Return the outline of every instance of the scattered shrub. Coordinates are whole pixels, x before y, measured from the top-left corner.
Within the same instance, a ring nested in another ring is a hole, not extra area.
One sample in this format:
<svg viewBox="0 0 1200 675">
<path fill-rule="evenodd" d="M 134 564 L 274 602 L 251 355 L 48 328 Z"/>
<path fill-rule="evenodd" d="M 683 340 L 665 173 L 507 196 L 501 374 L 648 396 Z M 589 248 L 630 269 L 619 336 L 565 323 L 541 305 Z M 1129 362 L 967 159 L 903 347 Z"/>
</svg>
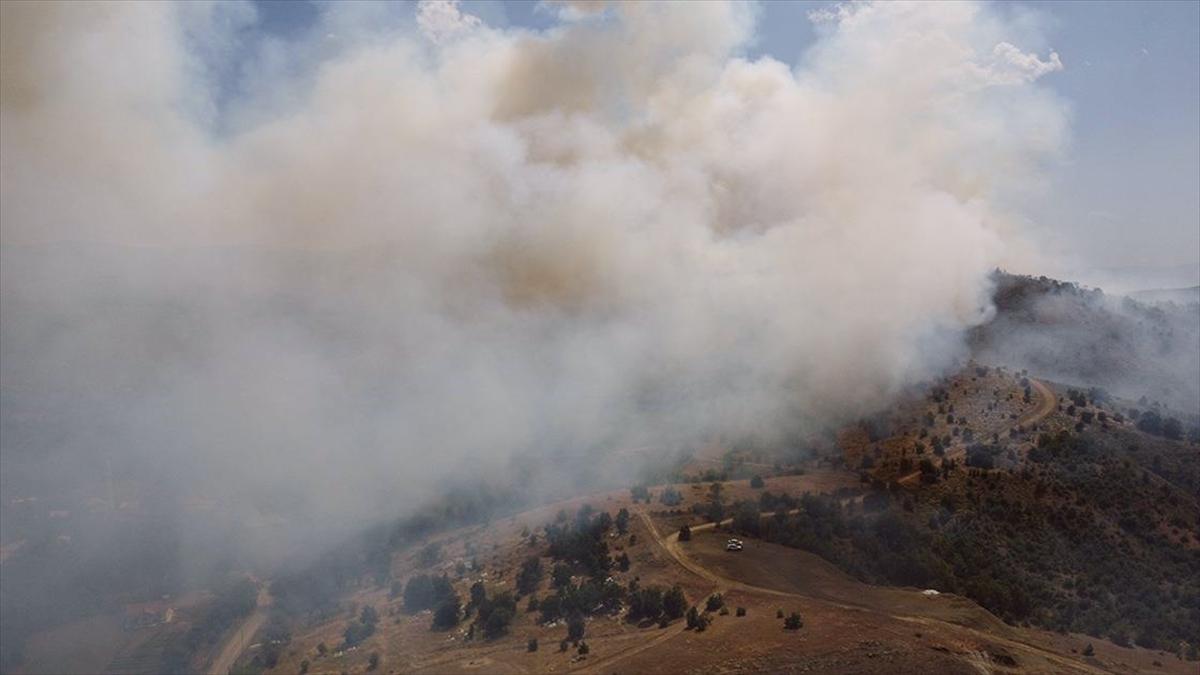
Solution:
<svg viewBox="0 0 1200 675">
<path fill-rule="evenodd" d="M 537 589 L 543 575 L 543 571 L 540 558 L 537 555 L 528 557 L 522 564 L 521 569 L 517 576 L 516 585 L 518 592 L 522 594 L 526 594 L 531 593 Z"/>
<path fill-rule="evenodd" d="M 582 613 L 575 613 L 568 617 L 567 624 L 567 639 L 572 642 L 577 641 L 583 638 L 586 630 L 586 625 Z"/>
<path fill-rule="evenodd" d="M 715 611 L 722 608 L 724 604 L 722 595 L 718 593 L 709 596 L 706 602 L 706 611 Z"/>
<path fill-rule="evenodd" d="M 667 487 L 662 490 L 660 497 L 660 502 L 667 506 L 677 506 L 683 502 L 682 494 L 673 488 Z"/>
</svg>

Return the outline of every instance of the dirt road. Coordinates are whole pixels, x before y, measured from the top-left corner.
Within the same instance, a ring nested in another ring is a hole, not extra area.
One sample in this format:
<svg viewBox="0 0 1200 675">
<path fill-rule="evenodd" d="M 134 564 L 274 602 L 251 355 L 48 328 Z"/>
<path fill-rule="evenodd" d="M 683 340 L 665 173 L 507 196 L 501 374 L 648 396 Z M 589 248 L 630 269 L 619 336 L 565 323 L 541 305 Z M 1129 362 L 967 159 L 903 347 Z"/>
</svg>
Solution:
<svg viewBox="0 0 1200 675">
<path fill-rule="evenodd" d="M 256 601 L 256 608 L 226 640 L 208 670 L 210 675 L 227 675 L 240 655 L 248 648 L 254 636 L 265 622 L 270 602 L 267 584 L 260 585 Z"/>
<path fill-rule="evenodd" d="M 1028 378 L 1032 388 L 1038 392 L 1039 404 L 1034 410 L 1021 416 L 1017 421 L 1017 425 L 1022 427 L 1036 423 L 1056 410 L 1057 406 L 1057 400 L 1051 389 L 1043 383 L 1033 378 Z"/>
<path fill-rule="evenodd" d="M 689 557 L 680 544 L 678 531 L 663 537 L 647 513 L 639 509 L 638 514 L 655 540 L 680 566 L 714 584 L 714 592 L 723 593 L 730 589 L 769 596 L 802 598 L 849 610 L 862 610 L 864 605 L 850 605 L 745 583 L 731 578 L 726 578 Z M 1015 652 L 1037 657 L 1053 664 L 1057 672 L 1102 673 L 1106 671 L 1074 659 L 1063 656 L 1035 644 L 1010 638 L 956 623 L 950 623 L 926 616 L 893 615 L 887 612 L 881 612 L 903 621 L 928 625 L 940 624 L 951 630 L 968 633 L 983 641 L 1002 644 Z M 642 650 L 637 649 L 623 652 L 603 661 L 592 664 L 589 668 L 602 665 L 606 668 Z M 680 624 L 676 629 L 655 639 L 651 644 L 659 644 L 683 631 Z M 711 529 L 719 525 L 711 522 L 690 527 L 693 532 Z M 762 517 L 771 517 L 775 513 L 763 513 Z M 719 524 L 732 523 L 732 519 L 726 519 Z M 1049 400 L 1054 401 L 1051 394 Z"/>
</svg>

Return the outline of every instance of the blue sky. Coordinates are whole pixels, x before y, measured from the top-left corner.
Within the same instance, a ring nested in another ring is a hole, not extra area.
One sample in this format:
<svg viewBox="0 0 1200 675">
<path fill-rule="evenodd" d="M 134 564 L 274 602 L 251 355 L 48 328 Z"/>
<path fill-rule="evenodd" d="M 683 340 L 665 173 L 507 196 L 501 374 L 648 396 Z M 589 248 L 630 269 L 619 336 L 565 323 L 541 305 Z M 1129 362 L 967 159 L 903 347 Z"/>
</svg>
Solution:
<svg viewBox="0 0 1200 675">
<path fill-rule="evenodd" d="M 1056 19 L 1051 38 L 1067 67 L 1046 81 L 1073 104 L 1073 136 L 1069 166 L 1059 173 L 1054 198 L 1039 207 L 1043 219 L 1054 223 L 1098 265 L 1117 266 L 1196 264 L 1200 257 L 1200 2 L 1062 2 L 1035 5 Z"/>
<path fill-rule="evenodd" d="M 1000 11 L 1036 24 L 1044 44 L 1021 45 L 1042 52 L 1057 50 L 1066 68 L 1042 80 L 1069 102 L 1072 110 L 1072 139 L 1065 164 L 1052 170 L 1049 190 L 1025 209 L 1052 253 L 1066 261 L 1058 274 L 1072 274 L 1090 283 L 1109 283 L 1130 272 L 1159 274 L 1161 284 L 1200 284 L 1200 2 L 1100 2 L 1033 2 L 1000 4 Z M 760 5 L 758 40 L 747 56 L 768 55 L 790 65 L 798 64 L 815 35 L 807 14 L 827 2 L 765 2 Z M 461 7 L 493 26 L 547 27 L 554 23 L 554 14 L 536 2 L 502 2 L 466 0 Z M 259 30 L 282 37 L 305 29 L 314 22 L 321 9 L 313 2 L 272 2 L 259 2 Z M 412 5 L 396 5 L 395 12 L 411 15 Z"/>
</svg>

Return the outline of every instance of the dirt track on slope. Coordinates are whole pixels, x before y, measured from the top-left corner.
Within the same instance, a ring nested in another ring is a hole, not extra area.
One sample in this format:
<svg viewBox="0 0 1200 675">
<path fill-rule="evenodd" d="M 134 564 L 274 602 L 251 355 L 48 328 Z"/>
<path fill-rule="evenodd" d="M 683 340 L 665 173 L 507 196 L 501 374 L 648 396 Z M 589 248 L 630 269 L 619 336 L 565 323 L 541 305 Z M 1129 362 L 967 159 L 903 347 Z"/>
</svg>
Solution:
<svg viewBox="0 0 1200 675">
<path fill-rule="evenodd" d="M 1037 423 L 1056 410 L 1057 406 L 1057 398 L 1049 387 L 1038 380 L 1032 378 L 1028 378 L 1031 385 L 1039 394 L 1039 406 L 1029 413 L 1020 417 L 1017 421 L 1017 426 L 1025 426 Z"/>
<path fill-rule="evenodd" d="M 269 595 L 265 583 L 259 590 L 256 600 L 256 608 L 226 640 L 220 651 L 207 671 L 211 675 L 228 675 L 238 658 L 249 646 L 254 636 L 265 622 L 267 615 L 267 608 L 270 603 Z"/>
<path fill-rule="evenodd" d="M 1046 664 L 1056 672 L 1100 673 L 1105 671 L 1020 639 L 1015 634 L 1009 638 L 1002 634 L 1014 631 L 973 603 L 954 596 L 934 599 L 926 598 L 914 590 L 871 587 L 851 579 L 821 560 L 817 565 L 830 569 L 821 571 L 828 578 L 839 578 L 846 594 L 853 597 L 839 598 L 826 592 L 816 594 L 792 592 L 767 586 L 748 583 L 726 576 L 689 555 L 682 546 L 677 531 L 663 537 L 647 513 L 639 509 L 637 514 L 643 521 L 656 542 L 681 567 L 713 584 L 713 593 L 726 593 L 733 590 L 755 595 L 808 600 L 845 610 L 875 612 L 900 621 L 924 625 L 934 630 L 967 635 L 982 642 L 997 644 L 1023 656 L 1026 662 Z M 681 625 L 647 643 L 588 665 L 586 670 L 611 669 L 611 665 L 683 633 Z M 938 616 L 948 611 L 953 615 L 963 615 L 963 605 L 970 605 L 970 614 L 976 615 L 970 623 L 987 627 L 983 631 L 959 620 L 949 621 Z M 714 529 L 719 523 L 706 523 L 690 527 L 694 534 Z M 787 551 L 800 556 L 816 557 L 797 551 Z M 772 567 L 778 570 L 778 560 L 772 560 Z M 942 609 L 940 603 L 954 603 Z M 756 542 L 754 546 L 774 546 Z M 929 610 L 921 611 L 922 606 L 929 606 Z M 812 570 L 805 569 L 803 574 L 809 574 Z M 763 517 L 775 515 L 764 512 Z"/>
<path fill-rule="evenodd" d="M 1038 405 L 1032 410 L 1020 416 L 1009 428 L 1025 427 L 1037 423 L 1056 410 L 1057 406 L 1057 398 L 1049 387 L 1036 379 L 1028 378 L 1031 387 L 1038 392 Z M 903 485 L 911 483 L 919 478 L 921 472 L 917 470 L 898 478 L 897 482 Z M 965 448 L 957 448 L 952 451 L 948 451 L 943 461 L 950 459 L 956 459 L 965 455 Z"/>
</svg>

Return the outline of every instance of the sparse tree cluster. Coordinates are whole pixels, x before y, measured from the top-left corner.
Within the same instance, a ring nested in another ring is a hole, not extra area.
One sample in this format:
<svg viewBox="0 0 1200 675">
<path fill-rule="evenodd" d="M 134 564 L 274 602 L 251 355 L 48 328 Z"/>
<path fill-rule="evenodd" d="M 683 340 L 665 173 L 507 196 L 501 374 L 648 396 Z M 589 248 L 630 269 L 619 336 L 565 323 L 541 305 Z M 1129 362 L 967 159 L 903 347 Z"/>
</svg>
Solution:
<svg viewBox="0 0 1200 675">
<path fill-rule="evenodd" d="M 606 575 L 612 564 L 606 539 L 604 535 L 612 526 L 612 519 L 606 512 L 594 517 L 592 509 L 586 505 L 580 509 L 573 523 L 554 524 L 546 527 L 546 540 L 548 544 L 548 553 L 553 559 L 565 561 L 580 568 L 590 576 L 602 578 Z M 557 567 L 554 574 L 556 586 L 560 580 Z"/>
<path fill-rule="evenodd" d="M 357 619 L 350 622 L 343 632 L 344 647 L 349 647 L 357 645 L 372 635 L 375 631 L 379 616 L 374 607 L 368 605 L 363 607 Z"/>
<path fill-rule="evenodd" d="M 724 605 L 724 600 L 721 594 L 717 593 L 712 595 L 707 598 L 705 607 L 706 611 L 711 612 L 720 610 Z"/>
<path fill-rule="evenodd" d="M 477 616 L 476 623 L 481 627 L 484 637 L 490 640 L 506 635 L 516 614 L 516 602 L 514 597 L 509 591 L 498 591 L 490 596 L 486 596 L 476 607 Z"/>
<path fill-rule="evenodd" d="M 616 526 L 618 533 L 622 535 L 626 534 L 628 530 L 630 515 L 627 509 L 621 508 L 618 512 L 614 522 Z"/>
<path fill-rule="evenodd" d="M 528 594 L 536 591 L 543 575 L 543 570 L 540 558 L 537 555 L 528 557 L 523 563 L 517 576 L 516 583 L 518 593 L 523 594 Z"/>
<path fill-rule="evenodd" d="M 1181 440 L 1183 436 L 1182 422 L 1173 417 L 1163 417 L 1158 412 L 1151 410 L 1142 413 L 1137 416 L 1137 428 L 1144 432 L 1172 440 Z"/>
<path fill-rule="evenodd" d="M 433 608 L 455 593 L 447 575 L 435 576 L 424 574 L 419 574 L 410 578 L 404 587 L 403 596 L 403 604 L 406 611 L 413 613 Z"/>
</svg>

